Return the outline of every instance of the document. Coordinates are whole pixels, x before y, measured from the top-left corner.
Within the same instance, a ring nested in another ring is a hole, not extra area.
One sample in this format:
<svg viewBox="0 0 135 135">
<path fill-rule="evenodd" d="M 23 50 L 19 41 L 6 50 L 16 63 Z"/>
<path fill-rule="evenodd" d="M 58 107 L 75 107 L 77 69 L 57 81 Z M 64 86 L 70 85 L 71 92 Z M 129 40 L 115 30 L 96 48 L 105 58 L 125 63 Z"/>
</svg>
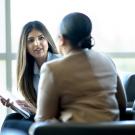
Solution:
<svg viewBox="0 0 135 135">
<path fill-rule="evenodd" d="M 1 100 L 5 100 L 9 99 L 11 104 L 11 101 L 13 103 L 10 108 L 15 111 L 19 113 L 23 116 L 24 116 L 24 118 L 28 119 L 30 116 L 30 112 L 29 112 L 25 110 L 20 106 L 16 103 L 16 100 L 18 100 L 13 94 L 8 91 L 1 91 L 0 97 L 0 101 L 3 102 Z"/>
</svg>

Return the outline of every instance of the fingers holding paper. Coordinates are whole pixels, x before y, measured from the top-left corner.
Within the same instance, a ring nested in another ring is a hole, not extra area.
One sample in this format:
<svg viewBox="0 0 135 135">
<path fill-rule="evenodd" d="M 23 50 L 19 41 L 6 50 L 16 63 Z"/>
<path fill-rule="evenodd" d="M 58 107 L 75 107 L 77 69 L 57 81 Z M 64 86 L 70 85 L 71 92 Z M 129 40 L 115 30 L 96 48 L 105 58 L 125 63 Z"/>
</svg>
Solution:
<svg viewBox="0 0 135 135">
<path fill-rule="evenodd" d="M 13 105 L 13 101 L 12 103 L 9 98 L 7 99 L 3 98 L 5 97 L 0 96 L 0 101 L 3 105 L 7 107 L 11 107 Z"/>
</svg>

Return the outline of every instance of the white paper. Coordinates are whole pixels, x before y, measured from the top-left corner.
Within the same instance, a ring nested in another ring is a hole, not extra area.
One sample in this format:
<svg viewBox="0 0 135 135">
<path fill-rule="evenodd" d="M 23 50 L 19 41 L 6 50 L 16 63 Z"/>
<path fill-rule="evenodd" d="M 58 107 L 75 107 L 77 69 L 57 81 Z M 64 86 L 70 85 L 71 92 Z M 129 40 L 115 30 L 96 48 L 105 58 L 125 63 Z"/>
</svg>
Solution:
<svg viewBox="0 0 135 135">
<path fill-rule="evenodd" d="M 20 106 L 14 101 L 18 100 L 20 100 L 16 97 L 10 92 L 6 90 L 5 91 L 1 91 L 0 97 L 4 98 L 5 100 L 10 99 L 10 103 L 13 102 L 12 108 L 11 106 L 10 108 L 19 113 L 27 119 L 30 117 L 30 113 L 22 108 L 20 107 L 22 106 Z"/>
</svg>

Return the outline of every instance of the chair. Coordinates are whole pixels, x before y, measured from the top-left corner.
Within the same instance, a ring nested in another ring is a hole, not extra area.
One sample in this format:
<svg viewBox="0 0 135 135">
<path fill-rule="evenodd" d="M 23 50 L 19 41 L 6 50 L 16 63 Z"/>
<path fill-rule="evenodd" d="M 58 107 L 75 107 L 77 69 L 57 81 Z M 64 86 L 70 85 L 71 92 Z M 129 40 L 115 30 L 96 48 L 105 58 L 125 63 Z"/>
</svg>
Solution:
<svg viewBox="0 0 135 135">
<path fill-rule="evenodd" d="M 126 73 L 120 72 L 119 74 L 122 81 L 123 85 L 124 86 L 127 97 L 127 106 L 126 113 L 121 115 L 121 120 L 130 120 L 135 119 L 135 110 L 132 109 L 135 98 L 135 74 L 133 73 Z"/>
<path fill-rule="evenodd" d="M 103 135 L 134 135 L 135 133 L 135 121 L 116 121 L 112 122 L 99 122 L 92 124 L 88 123 L 82 124 L 78 123 L 61 123 L 45 125 L 47 124 L 45 122 L 41 122 L 35 123 L 30 127 L 29 132 L 30 135 Z"/>
<path fill-rule="evenodd" d="M 123 83 L 126 91 L 127 97 L 128 102 L 127 107 L 132 107 L 133 105 L 133 103 L 135 99 L 135 74 L 129 74 L 125 76 Z"/>
<path fill-rule="evenodd" d="M 128 102 L 126 113 L 127 114 L 124 114 L 122 119 L 121 121 L 105 122 L 99 122 L 91 124 L 89 123 L 82 124 L 80 123 L 68 123 L 46 124 L 46 122 L 40 122 L 32 124 L 32 125 L 29 130 L 29 134 L 32 135 L 102 135 L 100 134 L 109 135 L 134 135 L 135 133 L 135 120 L 133 120 L 133 119 L 135 115 L 135 111 L 131 109 L 135 98 L 135 89 L 134 91 L 135 83 L 135 74 L 126 74 L 122 79 L 122 81 L 126 91 Z"/>
</svg>

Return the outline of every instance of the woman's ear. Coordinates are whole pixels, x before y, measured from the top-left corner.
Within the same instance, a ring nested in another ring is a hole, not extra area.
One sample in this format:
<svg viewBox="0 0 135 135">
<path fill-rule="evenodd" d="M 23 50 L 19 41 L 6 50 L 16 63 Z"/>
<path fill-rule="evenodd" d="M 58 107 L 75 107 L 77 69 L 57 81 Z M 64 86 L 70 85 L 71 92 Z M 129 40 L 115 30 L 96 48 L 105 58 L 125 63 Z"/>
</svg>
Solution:
<svg viewBox="0 0 135 135">
<path fill-rule="evenodd" d="M 59 40 L 59 46 L 63 46 L 65 44 L 65 40 L 63 36 L 61 35 L 58 36 Z"/>
<path fill-rule="evenodd" d="M 58 53 L 62 54 L 63 47 L 64 43 L 64 39 L 62 35 L 60 33 L 57 37 L 57 41 L 56 45 Z"/>
</svg>

